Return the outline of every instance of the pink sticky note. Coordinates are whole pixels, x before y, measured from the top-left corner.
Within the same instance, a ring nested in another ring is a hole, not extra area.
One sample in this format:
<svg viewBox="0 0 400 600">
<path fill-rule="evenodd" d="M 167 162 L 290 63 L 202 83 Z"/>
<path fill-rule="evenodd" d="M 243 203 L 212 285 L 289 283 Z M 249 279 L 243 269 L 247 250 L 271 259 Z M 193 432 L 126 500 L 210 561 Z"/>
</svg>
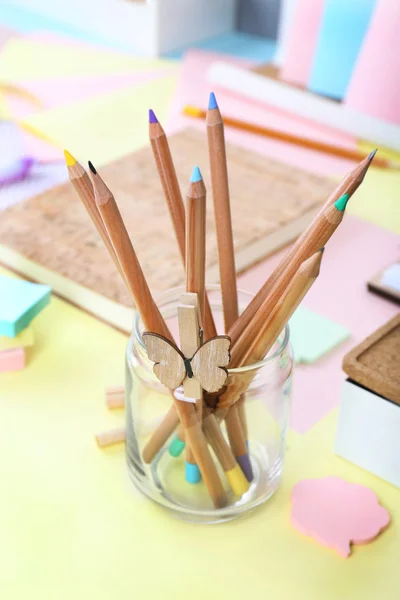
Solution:
<svg viewBox="0 0 400 600">
<path fill-rule="evenodd" d="M 400 25 L 400 2 L 392 0 L 379 0 L 354 70 L 345 101 L 347 105 L 360 111 L 385 120 L 400 124 L 400 39 L 399 35 Z"/>
<path fill-rule="evenodd" d="M 310 76 L 313 59 L 317 41 L 318 34 L 323 12 L 324 0 L 299 0 L 296 6 L 292 25 L 288 37 L 286 50 L 281 71 L 281 76 L 283 80 L 300 85 L 306 86 Z"/>
<path fill-rule="evenodd" d="M 325 477 L 321 479 L 312 479 L 300 481 L 293 488 L 291 498 L 292 502 L 291 517 L 292 525 L 300 532 L 315 539 L 319 544 L 332 548 L 346 559 L 351 553 L 351 544 L 365 544 L 373 541 L 388 525 L 391 519 L 388 511 L 381 506 L 376 495 L 370 488 L 348 482 L 338 477 Z"/>
<path fill-rule="evenodd" d="M 0 373 L 7 372 L 16 371 L 24 369 L 25 365 L 25 350 L 22 346 L 21 348 L 16 348 L 0 352 Z"/>
</svg>

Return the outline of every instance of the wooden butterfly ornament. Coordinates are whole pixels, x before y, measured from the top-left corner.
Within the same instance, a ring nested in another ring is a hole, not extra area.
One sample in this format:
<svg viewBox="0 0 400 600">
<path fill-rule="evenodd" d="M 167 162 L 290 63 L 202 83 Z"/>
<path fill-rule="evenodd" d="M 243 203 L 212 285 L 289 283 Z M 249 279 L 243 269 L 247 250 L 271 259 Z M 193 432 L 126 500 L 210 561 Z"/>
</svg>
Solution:
<svg viewBox="0 0 400 600">
<path fill-rule="evenodd" d="M 201 345 L 191 357 L 186 357 L 176 345 L 161 335 L 149 332 L 144 332 L 143 339 L 149 359 L 154 362 L 153 371 L 162 384 L 171 389 L 175 389 L 180 386 L 187 376 L 190 379 L 195 378 L 203 389 L 210 393 L 217 392 L 225 385 L 228 375 L 227 367 L 230 361 L 230 347 L 231 341 L 228 336 L 222 335 L 211 338 Z"/>
</svg>

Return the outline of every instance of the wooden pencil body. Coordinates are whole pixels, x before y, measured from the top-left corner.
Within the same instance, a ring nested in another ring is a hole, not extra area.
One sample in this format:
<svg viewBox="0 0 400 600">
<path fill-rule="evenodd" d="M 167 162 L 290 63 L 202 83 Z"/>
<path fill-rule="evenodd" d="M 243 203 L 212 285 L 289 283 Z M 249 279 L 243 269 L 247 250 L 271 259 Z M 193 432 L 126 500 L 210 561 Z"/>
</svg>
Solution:
<svg viewBox="0 0 400 600">
<path fill-rule="evenodd" d="M 81 201 L 88 213 L 101 238 L 107 249 L 114 263 L 124 280 L 126 279 L 115 251 L 95 202 L 93 187 L 89 177 L 84 168 L 77 162 L 72 166 L 67 167 L 70 180 L 74 187 Z"/>
<path fill-rule="evenodd" d="M 212 187 L 217 238 L 221 286 L 225 327 L 225 331 L 229 330 L 238 317 L 238 306 L 235 262 L 228 179 L 226 153 L 223 122 L 218 107 L 207 112 L 207 130 Z"/>
<path fill-rule="evenodd" d="M 183 264 L 185 264 L 185 210 L 179 185 L 177 178 L 175 169 L 166 134 L 159 123 L 150 123 L 150 139 L 157 168 L 171 217 Z M 204 338 L 206 339 L 217 336 L 216 329 L 211 309 L 207 295 L 206 294 L 205 301 L 203 329 L 204 327 Z"/>
<path fill-rule="evenodd" d="M 254 328 L 254 323 L 251 322 L 254 316 L 266 298 L 270 297 L 276 299 L 283 293 L 289 282 L 295 274 L 301 263 L 321 248 L 325 246 L 343 218 L 344 212 L 337 210 L 335 206 L 331 205 L 318 214 L 314 221 L 305 232 L 291 248 L 271 275 L 244 311 L 228 333 L 231 338 L 234 349 L 240 337 L 249 325 Z"/>
<path fill-rule="evenodd" d="M 278 300 L 271 309 L 267 298 L 256 314 L 254 329 L 250 332 L 246 331 L 243 337 L 248 335 L 246 347 L 246 351 L 236 358 L 237 366 L 249 365 L 262 360 L 272 347 L 284 327 L 314 282 L 319 273 L 319 269 L 322 256 L 322 252 L 317 252 L 303 263 L 289 283 L 286 290 L 280 296 Z M 233 376 L 227 390 L 219 399 L 219 410 L 225 409 L 238 400 L 241 394 L 245 392 L 256 374 L 256 371 Z"/>
<path fill-rule="evenodd" d="M 211 175 L 219 261 L 220 277 L 225 328 L 226 332 L 233 326 L 239 315 L 233 238 L 227 166 L 227 162 L 223 121 L 219 109 L 215 108 L 208 111 L 206 121 Z M 241 446 L 246 444 L 245 432 L 247 432 L 247 426 L 244 408 L 241 413 L 226 421 L 229 438 L 240 437 L 236 444 Z M 233 423 L 241 422 L 241 427 L 236 427 L 235 431 L 229 429 Z M 237 406 L 232 406 L 232 412 L 238 412 Z"/>
<path fill-rule="evenodd" d="M 206 252 L 206 190 L 202 180 L 195 183 L 191 183 L 186 199 L 186 261 L 185 265 L 186 273 L 186 291 L 197 294 L 199 305 L 199 312 L 202 325 L 204 321 L 205 297 L 205 274 Z"/>
<path fill-rule="evenodd" d="M 167 138 L 164 131 L 159 122 L 149 124 L 149 135 L 155 160 L 161 183 L 167 203 L 175 231 L 178 244 L 183 262 L 185 261 L 185 211 L 181 192 Z"/>
</svg>

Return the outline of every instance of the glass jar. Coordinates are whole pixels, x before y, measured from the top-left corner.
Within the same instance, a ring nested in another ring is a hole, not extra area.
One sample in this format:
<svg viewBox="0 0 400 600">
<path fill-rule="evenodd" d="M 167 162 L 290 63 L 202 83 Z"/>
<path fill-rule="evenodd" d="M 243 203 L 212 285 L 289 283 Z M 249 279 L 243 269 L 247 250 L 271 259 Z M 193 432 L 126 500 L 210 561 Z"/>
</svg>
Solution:
<svg viewBox="0 0 400 600">
<path fill-rule="evenodd" d="M 228 503 L 222 508 L 215 508 L 204 482 L 193 484 L 185 480 L 185 453 L 176 452 L 177 443 L 175 430 L 178 422 L 174 409 L 170 410 L 173 403 L 172 393 L 160 383 L 153 372 L 153 362 L 148 359 L 141 335 L 145 329 L 137 314 L 128 344 L 126 356 L 126 451 L 129 474 L 137 488 L 147 496 L 169 510 L 176 516 L 192 522 L 214 523 L 232 519 L 265 502 L 277 489 L 283 470 L 286 437 L 290 408 L 293 364 L 293 357 L 289 341 L 289 327 L 285 328 L 265 359 L 257 363 L 236 369 L 228 369 L 228 374 L 237 378 L 248 377 L 250 372 L 255 376 L 242 398 L 247 421 L 248 439 L 248 448 L 253 474 L 253 478 L 247 491 L 241 496 L 235 496 L 223 471 L 212 451 L 222 483 L 227 492 Z M 184 288 L 176 288 L 165 293 L 158 299 L 157 304 L 175 339 L 178 339 L 177 307 Z M 207 286 L 208 295 L 218 330 L 223 322 L 222 300 L 219 286 Z M 151 439 L 162 431 L 160 448 L 150 463 L 146 453 Z M 238 295 L 240 311 L 244 309 L 253 296 L 239 289 Z M 228 439 L 224 421 L 220 421 L 223 435 Z M 181 392 L 178 388 L 175 394 L 178 399 Z M 174 452 L 170 447 L 173 440 Z"/>
</svg>

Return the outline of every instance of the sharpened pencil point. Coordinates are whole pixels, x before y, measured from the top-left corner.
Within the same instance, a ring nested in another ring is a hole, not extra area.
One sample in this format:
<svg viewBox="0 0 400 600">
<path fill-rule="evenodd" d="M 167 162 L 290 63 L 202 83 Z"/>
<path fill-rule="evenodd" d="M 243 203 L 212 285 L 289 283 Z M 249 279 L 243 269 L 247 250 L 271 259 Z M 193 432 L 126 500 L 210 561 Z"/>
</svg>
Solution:
<svg viewBox="0 0 400 600">
<path fill-rule="evenodd" d="M 349 194 L 345 194 L 339 198 L 334 204 L 337 209 L 337 210 L 343 212 L 345 209 L 349 198 Z"/>
<path fill-rule="evenodd" d="M 208 108 L 210 110 L 217 109 L 218 107 L 218 106 L 215 95 L 213 92 L 211 92 L 209 97 L 209 101 Z"/>
<path fill-rule="evenodd" d="M 90 170 L 93 174 L 97 174 L 97 172 L 94 166 L 91 161 L 88 161 L 88 163 Z"/>
<path fill-rule="evenodd" d="M 375 149 L 369 154 L 368 159 L 370 161 L 372 161 L 374 157 L 378 150 L 377 148 Z"/>
<path fill-rule="evenodd" d="M 158 123 L 158 120 L 153 110 L 151 109 L 149 109 L 149 123 Z"/>
<path fill-rule="evenodd" d="M 75 165 L 77 161 L 76 160 L 68 151 L 68 150 L 65 149 L 64 151 L 64 155 L 67 167 L 71 167 Z"/>
<path fill-rule="evenodd" d="M 195 183 L 202 180 L 202 176 L 200 170 L 196 165 L 193 169 L 192 174 L 190 180 L 193 183 Z"/>
</svg>

